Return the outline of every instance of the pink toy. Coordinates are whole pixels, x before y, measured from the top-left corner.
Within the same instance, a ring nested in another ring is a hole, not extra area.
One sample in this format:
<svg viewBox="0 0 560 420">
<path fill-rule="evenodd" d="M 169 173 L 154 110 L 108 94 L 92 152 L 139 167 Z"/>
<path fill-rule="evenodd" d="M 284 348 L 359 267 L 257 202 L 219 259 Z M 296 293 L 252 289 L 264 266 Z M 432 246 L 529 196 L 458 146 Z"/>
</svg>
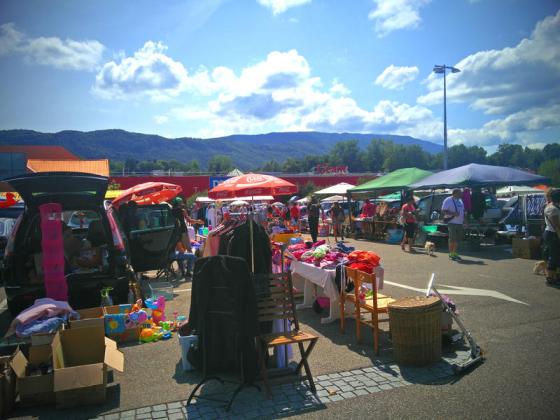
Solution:
<svg viewBox="0 0 560 420">
<path fill-rule="evenodd" d="M 155 325 L 159 325 L 159 323 L 166 320 L 165 313 L 165 299 L 163 296 L 159 296 L 155 302 L 155 305 L 152 306 L 152 321 Z"/>
</svg>

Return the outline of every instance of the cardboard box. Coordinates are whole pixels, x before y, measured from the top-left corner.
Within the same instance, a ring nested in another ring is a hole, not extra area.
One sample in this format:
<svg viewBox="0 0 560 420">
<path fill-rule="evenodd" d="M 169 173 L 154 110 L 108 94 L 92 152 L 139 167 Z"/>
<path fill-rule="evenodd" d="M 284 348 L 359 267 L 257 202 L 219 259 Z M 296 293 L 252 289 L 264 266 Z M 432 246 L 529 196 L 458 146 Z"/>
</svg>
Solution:
<svg viewBox="0 0 560 420">
<path fill-rule="evenodd" d="M 541 238 L 530 239 L 518 238 L 512 238 L 512 254 L 514 258 L 535 259 L 539 259 L 541 255 Z"/>
<path fill-rule="evenodd" d="M 80 319 L 76 320 L 73 319 L 69 321 L 70 328 L 79 328 L 100 327 L 104 327 L 104 317 L 105 313 L 102 307 L 97 307 L 93 308 L 88 308 L 75 311 L 80 315 Z"/>
<path fill-rule="evenodd" d="M 116 342 L 104 336 L 104 329 L 99 327 L 90 327 L 88 328 L 77 328 L 60 331 L 56 334 L 52 344 L 52 349 L 54 372 L 54 389 L 57 408 L 61 408 L 84 405 L 105 403 L 106 398 L 107 374 L 107 366 L 120 372 L 124 372 L 124 355 L 117 348 Z"/>
<path fill-rule="evenodd" d="M 12 360 L 11 364 L 16 376 L 16 387 L 20 400 L 20 405 L 25 407 L 49 404 L 53 404 L 55 400 L 53 381 L 54 376 L 52 371 L 49 373 L 40 375 L 32 374 L 29 370 L 31 366 L 37 366 L 43 363 L 48 366 L 52 366 L 52 354 L 51 345 L 42 345 L 38 346 L 30 346 L 27 358 L 22 351 L 18 349 Z"/>
</svg>

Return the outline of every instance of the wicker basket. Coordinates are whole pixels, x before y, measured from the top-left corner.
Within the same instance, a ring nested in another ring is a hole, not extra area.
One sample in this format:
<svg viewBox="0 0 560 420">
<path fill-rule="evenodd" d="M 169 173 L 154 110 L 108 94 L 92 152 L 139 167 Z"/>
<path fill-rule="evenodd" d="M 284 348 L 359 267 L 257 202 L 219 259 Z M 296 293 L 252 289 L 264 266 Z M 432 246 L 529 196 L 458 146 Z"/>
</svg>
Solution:
<svg viewBox="0 0 560 420">
<path fill-rule="evenodd" d="M 440 299 L 436 297 L 414 297 L 400 299 L 389 305 L 389 312 L 390 328 L 392 337 L 394 357 L 396 362 L 403 365 L 422 366 L 438 361 L 441 357 L 441 321 L 442 305 Z"/>
</svg>

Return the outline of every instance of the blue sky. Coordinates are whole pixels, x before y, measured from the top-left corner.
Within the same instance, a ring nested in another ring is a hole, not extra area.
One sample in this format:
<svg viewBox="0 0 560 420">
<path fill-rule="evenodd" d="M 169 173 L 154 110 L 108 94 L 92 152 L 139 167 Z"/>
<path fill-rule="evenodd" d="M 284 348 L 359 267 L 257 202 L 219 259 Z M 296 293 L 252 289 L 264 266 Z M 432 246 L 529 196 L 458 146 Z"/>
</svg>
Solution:
<svg viewBox="0 0 560 420">
<path fill-rule="evenodd" d="M 0 6 L 0 129 L 24 128 L 47 132 L 117 128 L 172 137 L 210 137 L 241 133 L 305 130 L 402 134 L 442 143 L 442 76 L 431 73 L 434 64 L 454 65 L 463 71 L 448 76 L 448 127 L 450 144 L 480 145 L 492 150 L 503 141 L 538 147 L 560 139 L 560 2 L 519 0 L 248 0 L 89 1 L 62 0 L 19 1 L 3 0 Z"/>
</svg>

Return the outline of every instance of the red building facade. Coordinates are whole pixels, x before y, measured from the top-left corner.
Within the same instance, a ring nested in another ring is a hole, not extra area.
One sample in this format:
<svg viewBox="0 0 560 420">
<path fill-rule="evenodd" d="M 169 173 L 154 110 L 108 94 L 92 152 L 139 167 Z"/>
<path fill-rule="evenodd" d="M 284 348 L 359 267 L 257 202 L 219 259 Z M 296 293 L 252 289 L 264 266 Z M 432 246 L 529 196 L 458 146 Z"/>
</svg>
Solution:
<svg viewBox="0 0 560 420">
<path fill-rule="evenodd" d="M 111 180 L 119 184 L 121 189 L 126 189 L 141 183 L 153 181 L 158 181 L 176 184 L 181 186 L 183 190 L 182 196 L 189 197 L 195 193 L 205 191 L 211 188 L 211 183 L 227 177 L 216 177 L 207 175 L 175 176 L 143 175 L 145 176 L 112 176 Z M 357 185 L 359 179 L 373 179 L 377 176 L 373 174 L 347 174 L 325 175 L 301 174 L 294 175 L 286 174 L 279 177 L 297 185 L 300 190 L 303 187 L 310 181 L 320 188 L 324 188 L 344 182 Z"/>
</svg>

